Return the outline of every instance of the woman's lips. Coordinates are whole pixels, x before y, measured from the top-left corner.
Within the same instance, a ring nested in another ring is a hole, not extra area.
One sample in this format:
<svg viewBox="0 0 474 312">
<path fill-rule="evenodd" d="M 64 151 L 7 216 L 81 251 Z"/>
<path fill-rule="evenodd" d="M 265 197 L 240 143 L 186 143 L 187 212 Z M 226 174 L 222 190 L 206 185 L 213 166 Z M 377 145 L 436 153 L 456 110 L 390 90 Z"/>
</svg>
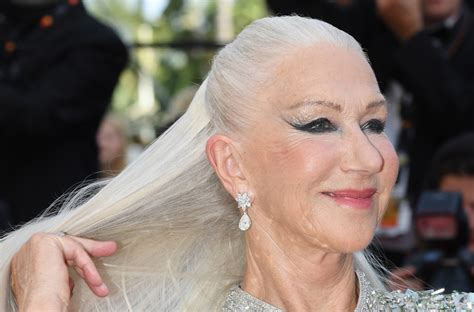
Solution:
<svg viewBox="0 0 474 312">
<path fill-rule="evenodd" d="M 376 189 L 372 188 L 367 189 L 357 190 L 352 189 L 340 190 L 335 191 L 323 192 L 323 194 L 333 199 L 336 203 L 358 209 L 369 209 L 372 205 L 373 200 L 373 196 L 376 192 Z"/>
</svg>

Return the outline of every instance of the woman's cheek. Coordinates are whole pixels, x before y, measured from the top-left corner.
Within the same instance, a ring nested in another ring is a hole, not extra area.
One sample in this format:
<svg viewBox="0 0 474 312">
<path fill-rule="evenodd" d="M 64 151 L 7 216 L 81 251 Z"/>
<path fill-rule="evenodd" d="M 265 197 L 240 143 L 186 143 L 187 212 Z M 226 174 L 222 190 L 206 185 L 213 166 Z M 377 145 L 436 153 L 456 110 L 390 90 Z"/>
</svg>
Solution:
<svg viewBox="0 0 474 312">
<path fill-rule="evenodd" d="M 396 178 L 398 171 L 399 162 L 398 161 L 398 157 L 394 148 L 392 144 L 386 135 L 377 135 L 372 141 L 374 145 L 378 150 L 382 157 L 384 162 L 384 166 L 382 170 L 382 174 L 384 175 L 384 180 L 392 181 L 394 182 Z"/>
<path fill-rule="evenodd" d="M 389 182 L 392 188 L 395 183 L 399 168 L 399 162 L 398 157 L 393 146 L 389 141 L 386 147 L 386 154 L 385 158 L 386 158 L 385 162 L 386 170 L 388 171 L 387 175 L 389 176 L 390 182 Z"/>
</svg>

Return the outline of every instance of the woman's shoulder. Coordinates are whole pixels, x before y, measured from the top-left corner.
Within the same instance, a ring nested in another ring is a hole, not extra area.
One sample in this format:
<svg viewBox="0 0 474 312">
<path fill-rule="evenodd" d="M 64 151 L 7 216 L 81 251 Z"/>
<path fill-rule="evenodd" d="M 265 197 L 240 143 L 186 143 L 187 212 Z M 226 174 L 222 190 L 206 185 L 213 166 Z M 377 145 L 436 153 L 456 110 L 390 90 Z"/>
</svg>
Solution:
<svg viewBox="0 0 474 312">
<path fill-rule="evenodd" d="M 364 299 L 361 311 L 427 311 L 474 311 L 474 293 L 468 293 L 454 292 L 450 294 L 444 294 L 444 289 L 421 291 L 413 291 L 409 289 L 404 291 L 395 291 L 387 292 L 376 290 L 372 290 Z"/>
</svg>

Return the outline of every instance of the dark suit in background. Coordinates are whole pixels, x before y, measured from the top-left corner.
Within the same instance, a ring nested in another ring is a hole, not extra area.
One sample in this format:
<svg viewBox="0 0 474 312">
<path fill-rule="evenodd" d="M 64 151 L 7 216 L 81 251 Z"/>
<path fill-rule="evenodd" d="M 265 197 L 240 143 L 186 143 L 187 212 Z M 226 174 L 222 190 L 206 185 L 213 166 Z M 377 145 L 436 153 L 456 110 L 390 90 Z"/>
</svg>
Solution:
<svg viewBox="0 0 474 312">
<path fill-rule="evenodd" d="M 0 199 L 10 207 L 12 222 L 16 224 L 30 220 L 50 205 L 52 201 L 76 184 L 92 178 L 98 170 L 97 151 L 95 136 L 100 121 L 107 107 L 118 78 L 127 61 L 127 52 L 125 46 L 111 29 L 91 17 L 80 2 L 71 1 L 52 1 L 48 4 L 30 7 L 13 5 L 7 1 L 0 5 L 0 45 L 0 143 Z"/>
</svg>

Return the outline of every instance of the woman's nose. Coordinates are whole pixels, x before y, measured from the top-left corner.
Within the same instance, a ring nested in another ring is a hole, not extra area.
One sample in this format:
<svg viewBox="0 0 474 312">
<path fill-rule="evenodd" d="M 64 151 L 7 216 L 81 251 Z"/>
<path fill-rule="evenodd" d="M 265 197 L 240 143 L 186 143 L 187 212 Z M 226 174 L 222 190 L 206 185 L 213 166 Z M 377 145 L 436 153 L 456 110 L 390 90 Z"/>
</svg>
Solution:
<svg viewBox="0 0 474 312">
<path fill-rule="evenodd" d="M 378 173 L 383 169 L 384 163 L 383 157 L 376 145 L 372 141 L 369 135 L 360 130 L 344 137 L 344 144 L 346 147 L 344 150 L 342 164 L 341 164 L 343 171 L 350 172 L 356 172 L 368 174 L 368 175 Z"/>
</svg>

